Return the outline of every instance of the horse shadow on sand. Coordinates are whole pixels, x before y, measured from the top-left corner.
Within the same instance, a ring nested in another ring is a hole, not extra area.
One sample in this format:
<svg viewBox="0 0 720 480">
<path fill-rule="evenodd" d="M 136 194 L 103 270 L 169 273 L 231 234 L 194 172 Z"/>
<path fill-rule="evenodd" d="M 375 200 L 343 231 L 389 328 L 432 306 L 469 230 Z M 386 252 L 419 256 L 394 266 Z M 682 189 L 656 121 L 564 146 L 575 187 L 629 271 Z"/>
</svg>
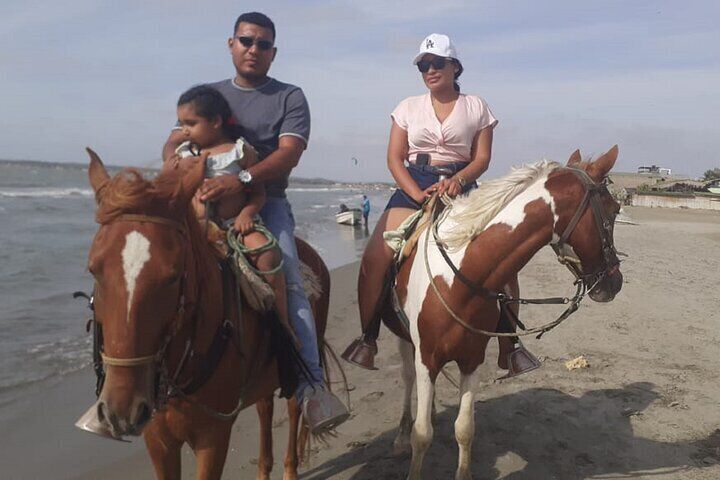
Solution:
<svg viewBox="0 0 720 480">
<path fill-rule="evenodd" d="M 693 468 L 705 468 L 716 463 L 720 445 L 720 431 L 705 439 L 673 442 L 656 441 L 634 435 L 630 417 L 637 416 L 642 423 L 644 410 L 660 397 L 651 383 L 633 383 L 622 388 L 593 390 L 577 397 L 552 389 L 534 388 L 476 403 L 476 430 L 472 451 L 472 472 L 475 479 L 536 480 L 558 479 L 578 480 L 590 477 L 625 478 L 677 473 Z M 358 480 L 405 479 L 409 468 L 409 455 L 393 456 L 392 451 L 396 432 L 394 428 L 338 457 L 311 468 L 300 475 L 303 480 L 340 478 Z M 434 438 L 423 465 L 423 479 L 453 479 L 457 462 L 457 446 L 454 436 L 454 422 L 457 415 L 457 405 L 438 409 Z M 672 431 L 672 423 L 665 427 Z"/>
</svg>

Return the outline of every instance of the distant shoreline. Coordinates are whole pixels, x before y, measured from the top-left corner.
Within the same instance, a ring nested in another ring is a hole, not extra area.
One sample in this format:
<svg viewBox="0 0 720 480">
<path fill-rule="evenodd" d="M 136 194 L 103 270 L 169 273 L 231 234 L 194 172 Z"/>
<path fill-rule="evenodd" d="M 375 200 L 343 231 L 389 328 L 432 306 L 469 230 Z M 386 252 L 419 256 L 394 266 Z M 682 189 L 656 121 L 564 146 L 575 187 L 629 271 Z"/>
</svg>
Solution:
<svg viewBox="0 0 720 480">
<path fill-rule="evenodd" d="M 366 188 L 371 185 L 376 189 L 388 188 L 386 189 L 394 188 L 395 184 L 391 182 L 346 182 L 316 177 L 311 178 L 291 176 L 289 180 L 290 185 L 314 185 L 335 186 L 347 188 Z M 68 168 L 87 169 L 87 163 L 69 162 L 56 162 L 33 160 L 14 160 L 0 159 L 0 164 L 30 167 L 53 168 L 59 167 Z M 135 168 L 141 171 L 148 172 L 157 172 L 158 168 L 137 166 L 122 166 L 105 164 L 107 168 L 112 174 L 126 168 Z"/>
</svg>

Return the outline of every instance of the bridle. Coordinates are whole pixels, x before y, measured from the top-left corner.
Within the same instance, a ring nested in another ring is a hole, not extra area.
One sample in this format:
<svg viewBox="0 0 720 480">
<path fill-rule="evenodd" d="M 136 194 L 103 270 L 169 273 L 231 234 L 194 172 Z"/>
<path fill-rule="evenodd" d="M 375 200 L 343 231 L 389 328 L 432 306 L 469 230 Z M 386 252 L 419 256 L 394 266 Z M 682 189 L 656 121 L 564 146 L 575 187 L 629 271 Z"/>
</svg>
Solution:
<svg viewBox="0 0 720 480">
<path fill-rule="evenodd" d="M 161 403 L 167 399 L 166 389 L 161 389 L 160 386 L 169 380 L 165 366 L 166 350 L 171 341 L 183 326 L 186 312 L 186 300 L 188 249 L 188 239 L 187 228 L 185 224 L 166 217 L 138 214 L 123 214 L 113 218 L 106 222 L 101 222 L 101 225 L 107 225 L 118 222 L 134 222 L 159 224 L 178 231 L 186 241 L 183 254 L 185 266 L 180 282 L 176 311 L 173 319 L 166 328 L 166 333 L 158 351 L 150 355 L 126 358 L 108 356 L 104 353 L 102 323 L 96 319 L 95 310 L 95 292 L 90 296 L 82 292 L 74 292 L 73 297 L 85 297 L 88 302 L 88 307 L 93 313 L 87 324 L 86 329 L 90 329 L 92 324 L 93 338 L 93 366 L 97 378 L 96 387 L 96 397 L 101 393 L 105 378 L 105 371 L 104 366 L 132 367 L 141 367 L 152 363 L 157 376 L 155 396 L 156 404 Z M 180 372 L 189 349 L 186 348 L 184 357 L 172 378 L 173 381 Z"/>
<path fill-rule="evenodd" d="M 188 317 L 186 309 L 186 294 L 190 248 L 187 225 L 178 221 L 164 217 L 140 214 L 123 214 L 101 224 L 106 225 L 116 222 L 156 223 L 178 231 L 185 240 L 184 253 L 184 267 L 179 290 L 176 312 L 174 317 L 167 327 L 167 331 L 159 349 L 154 354 L 128 358 L 111 357 L 103 353 L 103 344 L 102 323 L 95 318 L 94 295 L 90 296 L 82 292 L 75 292 L 73 296 L 86 298 L 90 309 L 93 313 L 87 324 L 88 331 L 92 324 L 93 336 L 93 365 L 97 380 L 96 387 L 96 396 L 100 395 L 105 381 L 105 365 L 134 368 L 152 364 L 155 374 L 154 409 L 160 408 L 172 397 L 178 397 L 198 407 L 206 414 L 222 421 L 232 421 L 244 406 L 241 397 L 236 407 L 228 413 L 218 411 L 189 396 L 197 391 L 209 380 L 223 355 L 228 342 L 235 332 L 234 324 L 227 318 L 219 325 L 211 342 L 210 350 L 205 355 L 199 371 L 184 384 L 178 385 L 178 378 L 189 360 L 197 355 L 192 346 L 192 337 L 186 341 L 182 356 L 173 373 L 169 374 L 166 363 L 166 350 L 185 323 Z"/>
<path fill-rule="evenodd" d="M 571 167 L 565 167 L 580 179 L 585 188 L 585 193 L 576 211 L 558 240 L 550 244 L 557 256 L 559 262 L 564 265 L 575 275 L 576 279 L 581 279 L 585 284 L 594 286 L 616 270 L 620 263 L 613 239 L 613 222 L 606 214 L 600 202 L 600 196 L 605 193 L 609 193 L 607 189 L 607 180 L 606 176 L 600 183 L 595 183 L 584 170 Z M 573 252 L 567 242 L 577 225 L 589 204 L 601 243 L 602 263 L 593 273 L 583 274 L 580 260 Z"/>
<path fill-rule="evenodd" d="M 596 184 L 585 171 L 577 168 L 565 167 L 579 178 L 585 188 L 585 193 L 573 216 L 557 242 L 551 244 L 560 263 L 566 266 L 575 276 L 576 293 L 572 298 L 562 297 L 555 297 L 536 299 L 515 298 L 505 293 L 492 290 L 470 279 L 452 262 L 438 233 L 438 227 L 451 211 L 452 203 L 443 209 L 437 200 L 432 208 L 433 222 L 426 230 L 424 260 L 431 287 L 442 305 L 454 320 L 470 332 L 492 337 L 513 337 L 536 334 L 538 338 L 561 323 L 579 308 L 579 304 L 586 294 L 595 288 L 603 279 L 617 271 L 620 262 L 613 241 L 613 223 L 604 212 L 600 200 L 601 195 L 608 192 L 606 179 Z M 442 256 L 457 278 L 479 296 L 498 303 L 501 311 L 505 310 L 512 314 L 507 305 L 512 303 L 523 304 L 568 304 L 566 310 L 556 319 L 542 326 L 527 329 L 517 317 L 513 319 L 522 332 L 497 332 L 476 328 L 456 314 L 444 299 L 434 280 L 429 264 L 428 249 L 431 230 L 436 245 Z M 602 253 L 602 263 L 592 274 L 583 274 L 581 262 L 567 242 L 589 205 L 600 237 Z"/>
</svg>

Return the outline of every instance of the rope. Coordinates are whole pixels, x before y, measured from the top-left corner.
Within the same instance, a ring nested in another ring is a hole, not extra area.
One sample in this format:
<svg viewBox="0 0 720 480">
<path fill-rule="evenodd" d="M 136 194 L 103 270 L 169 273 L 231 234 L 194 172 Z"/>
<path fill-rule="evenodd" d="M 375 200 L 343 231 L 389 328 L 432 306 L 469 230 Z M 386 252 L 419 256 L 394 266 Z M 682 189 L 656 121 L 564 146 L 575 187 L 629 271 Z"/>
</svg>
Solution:
<svg viewBox="0 0 720 480">
<path fill-rule="evenodd" d="M 255 222 L 254 230 L 266 236 L 267 242 L 259 247 L 251 248 L 246 247 L 239 239 L 236 231 L 230 227 L 227 232 L 227 240 L 228 244 L 235 254 L 236 259 L 244 263 L 254 272 L 259 275 L 271 275 L 276 273 L 283 268 L 284 261 L 281 256 L 280 261 L 277 266 L 269 270 L 259 270 L 247 260 L 247 256 L 261 253 L 273 249 L 279 250 L 280 247 L 276 238 L 262 223 Z"/>
<path fill-rule="evenodd" d="M 454 320 L 470 332 L 491 337 L 513 337 L 524 336 L 538 333 L 541 335 L 564 321 L 568 317 L 578 309 L 580 302 L 587 291 L 583 282 L 576 281 L 577 288 L 576 295 L 569 301 L 570 305 L 556 320 L 542 326 L 525 330 L 522 332 L 493 332 L 473 327 L 455 313 L 445 300 L 434 281 L 429 262 L 428 251 L 428 246 L 430 242 L 430 233 L 440 222 L 444 217 L 445 212 L 443 212 L 433 225 L 428 227 L 425 232 L 424 261 L 430 285 L 441 304 Z"/>
</svg>

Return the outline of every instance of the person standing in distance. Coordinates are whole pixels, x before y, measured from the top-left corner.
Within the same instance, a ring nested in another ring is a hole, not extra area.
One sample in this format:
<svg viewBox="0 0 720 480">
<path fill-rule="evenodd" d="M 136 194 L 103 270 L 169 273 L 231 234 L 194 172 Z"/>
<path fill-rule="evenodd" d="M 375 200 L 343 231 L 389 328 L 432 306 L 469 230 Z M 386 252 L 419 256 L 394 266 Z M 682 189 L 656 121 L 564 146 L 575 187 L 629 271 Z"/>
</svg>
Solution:
<svg viewBox="0 0 720 480">
<path fill-rule="evenodd" d="M 303 413 L 313 433 L 321 433 L 346 421 L 350 414 L 342 403 L 323 383 L 314 321 L 311 308 L 302 284 L 297 250 L 294 241 L 294 217 L 285 193 L 290 173 L 298 163 L 309 139 L 310 127 L 310 114 L 307 101 L 301 89 L 268 76 L 268 72 L 277 53 L 275 26 L 271 19 L 262 13 L 250 12 L 239 16 L 235 22 L 233 34 L 228 40 L 228 46 L 235 69 L 235 76 L 210 85 L 221 93 L 229 103 L 233 114 L 243 129 L 244 136 L 258 152 L 259 162 L 236 175 L 223 175 L 206 180 L 200 189 L 201 201 L 210 201 L 239 195 L 244 187 L 264 182 L 268 199 L 259 214 L 266 226 L 277 238 L 283 254 L 290 321 L 301 344 L 301 355 L 317 383 L 311 386 L 301 375 L 296 397 L 303 407 Z M 183 138 L 180 132 L 172 131 L 163 150 L 163 159 L 170 159 Z"/>
<path fill-rule="evenodd" d="M 362 213 L 363 217 L 364 227 L 368 228 L 368 221 L 370 210 L 370 202 L 366 195 L 363 195 L 362 208 Z"/>
</svg>

